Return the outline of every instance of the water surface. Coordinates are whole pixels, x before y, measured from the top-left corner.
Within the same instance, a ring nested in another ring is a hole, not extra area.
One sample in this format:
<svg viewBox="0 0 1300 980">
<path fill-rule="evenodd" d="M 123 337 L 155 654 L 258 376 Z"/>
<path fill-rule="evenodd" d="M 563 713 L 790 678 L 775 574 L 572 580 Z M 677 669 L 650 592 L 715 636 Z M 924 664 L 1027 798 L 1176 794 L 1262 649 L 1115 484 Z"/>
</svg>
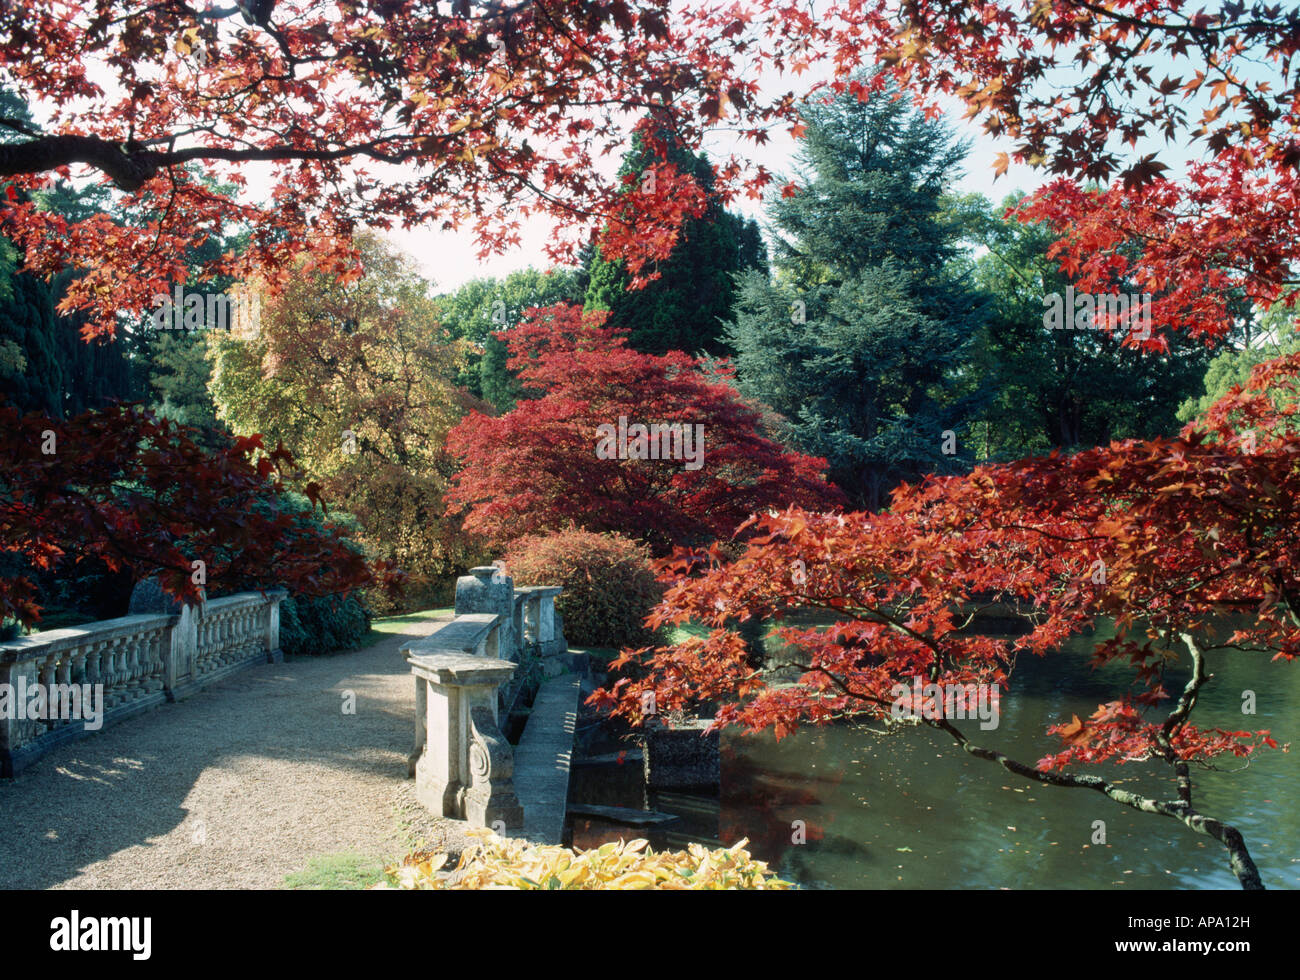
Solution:
<svg viewBox="0 0 1300 980">
<path fill-rule="evenodd" d="M 948 737 L 923 725 L 880 736 L 861 726 L 841 725 L 805 730 L 778 743 L 770 736 L 724 735 L 718 838 L 726 844 L 748 836 L 753 850 L 790 879 L 812 888 L 1236 888 L 1222 846 L 1167 817 L 1135 811 L 1090 790 L 1045 786 L 1016 777 L 995 764 L 967 756 Z M 1231 758 L 1215 763 L 1227 771 L 1193 770 L 1197 808 L 1239 827 L 1268 887 L 1300 887 L 1300 663 L 1271 662 L 1266 655 L 1221 652 L 1207 655 L 1213 679 L 1203 690 L 1193 719 L 1199 726 L 1272 731 L 1279 742 L 1295 741 L 1293 752 L 1262 750 L 1249 763 Z M 1095 639 L 1082 638 L 1044 660 L 1022 656 L 1002 701 L 999 728 L 982 733 L 977 722 L 958 723 L 971 740 L 1030 764 L 1057 748 L 1058 741 L 1045 735 L 1046 725 L 1092 714 L 1099 702 L 1113 699 L 1130 674 L 1121 667 L 1095 671 L 1087 664 Z M 1151 762 L 1085 768 L 1163 800 L 1176 796 L 1166 765 Z M 1243 691 L 1256 692 L 1256 714 L 1242 714 Z M 1186 673 L 1170 675 L 1166 689 L 1180 691 Z M 1095 842 L 1095 821 L 1105 821 L 1105 842 Z M 795 843 L 800 827 L 802 821 L 806 843 Z"/>
</svg>

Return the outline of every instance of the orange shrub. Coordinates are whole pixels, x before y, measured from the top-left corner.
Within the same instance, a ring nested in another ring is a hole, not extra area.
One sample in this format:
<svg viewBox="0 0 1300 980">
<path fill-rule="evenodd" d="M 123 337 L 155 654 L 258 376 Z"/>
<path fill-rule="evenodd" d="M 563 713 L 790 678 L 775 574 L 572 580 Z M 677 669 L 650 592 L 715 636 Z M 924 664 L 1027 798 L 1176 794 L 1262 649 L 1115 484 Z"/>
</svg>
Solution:
<svg viewBox="0 0 1300 980">
<path fill-rule="evenodd" d="M 505 556 L 505 566 L 517 585 L 561 585 L 564 590 L 556 602 L 567 640 L 575 646 L 618 647 L 648 645 L 655 637 L 644 625 L 644 619 L 662 596 L 663 588 L 656 580 L 647 546 L 616 533 L 601 534 L 575 529 L 517 539 Z"/>
</svg>

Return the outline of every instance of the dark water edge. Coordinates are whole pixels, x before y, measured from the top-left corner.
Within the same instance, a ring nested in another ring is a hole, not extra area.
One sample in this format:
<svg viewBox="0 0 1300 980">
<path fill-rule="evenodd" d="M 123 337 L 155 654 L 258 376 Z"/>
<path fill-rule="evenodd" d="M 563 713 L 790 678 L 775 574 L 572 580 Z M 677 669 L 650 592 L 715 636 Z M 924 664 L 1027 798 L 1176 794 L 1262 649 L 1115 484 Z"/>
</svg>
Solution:
<svg viewBox="0 0 1300 980">
<path fill-rule="evenodd" d="M 923 726 L 882 734 L 867 726 L 844 723 L 800 732 L 778 743 L 771 735 L 723 734 L 721 787 L 718 793 L 645 793 L 638 764 L 575 774 L 574 799 L 653 808 L 683 815 L 679 826 L 651 837 L 654 846 L 682 846 L 689 840 L 729 845 L 747 837 L 751 850 L 786 878 L 808 888 L 949 889 L 1237 889 L 1222 846 L 1169 818 L 1131 810 L 1093 791 L 1035 784 L 961 752 L 946 735 Z M 1300 666 L 1236 651 L 1209 653 L 1210 681 L 1193 716 L 1197 726 L 1244 730 L 1270 729 L 1279 743 L 1296 742 L 1293 752 L 1262 750 L 1249 760 L 1218 759 L 1220 771 L 1193 770 L 1197 808 L 1240 828 L 1268 888 L 1300 888 Z M 1030 764 L 1058 747 L 1046 726 L 1093 713 L 1098 703 L 1116 697 L 1130 674 L 1121 667 L 1094 671 L 1087 662 L 1097 637 L 1083 638 L 1042 660 L 1022 655 L 1002 702 L 998 728 L 982 732 L 977 722 L 958 723 L 972 740 Z M 1165 800 L 1176 796 L 1165 765 L 1145 762 L 1087 768 L 1124 786 Z M 574 818 L 572 822 L 576 846 L 646 834 Z M 1242 714 L 1244 691 L 1255 692 L 1256 714 Z M 1171 670 L 1165 688 L 1179 690 L 1187 676 Z"/>
</svg>

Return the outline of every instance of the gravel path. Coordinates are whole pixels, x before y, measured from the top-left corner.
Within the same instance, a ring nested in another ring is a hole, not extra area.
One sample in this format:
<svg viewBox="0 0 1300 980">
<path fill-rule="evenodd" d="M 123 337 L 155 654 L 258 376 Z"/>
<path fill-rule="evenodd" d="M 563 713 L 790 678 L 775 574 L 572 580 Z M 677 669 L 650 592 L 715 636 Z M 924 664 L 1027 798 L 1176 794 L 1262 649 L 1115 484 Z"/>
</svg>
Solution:
<svg viewBox="0 0 1300 980">
<path fill-rule="evenodd" d="M 178 703 L 168 704 L 82 740 L 56 748 L 12 781 L 0 782 L 0 888 L 276 888 L 287 874 L 304 869 L 311 857 L 346 852 L 388 860 L 405 852 L 411 840 L 458 852 L 460 823 L 433 819 L 414 803 L 406 771 L 413 730 L 414 689 L 398 649 L 410 636 L 427 634 L 437 623 L 425 620 L 362 651 L 245 669 Z M 344 691 L 355 692 L 355 714 L 343 713 Z"/>
</svg>

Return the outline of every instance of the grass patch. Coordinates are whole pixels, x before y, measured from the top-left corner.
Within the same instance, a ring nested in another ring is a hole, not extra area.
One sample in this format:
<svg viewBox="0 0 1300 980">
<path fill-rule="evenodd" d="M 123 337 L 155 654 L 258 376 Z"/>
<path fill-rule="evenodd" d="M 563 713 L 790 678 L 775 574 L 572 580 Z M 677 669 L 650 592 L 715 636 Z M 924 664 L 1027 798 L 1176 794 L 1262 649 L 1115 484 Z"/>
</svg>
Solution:
<svg viewBox="0 0 1300 980">
<path fill-rule="evenodd" d="M 362 890 L 384 879 L 384 862 L 380 859 L 352 853 L 343 853 L 315 857 L 310 860 L 305 870 L 287 875 L 284 880 L 284 887 L 293 890 Z"/>
<path fill-rule="evenodd" d="M 399 616 L 388 617 L 372 620 L 371 631 L 383 634 L 400 634 L 406 632 L 407 627 L 427 621 L 454 616 L 454 609 L 448 608 L 426 610 Z"/>
<path fill-rule="evenodd" d="M 433 609 L 398 616 L 386 617 L 372 620 L 370 631 L 362 639 L 354 649 L 361 650 L 369 648 L 387 637 L 406 633 L 410 626 L 427 621 L 454 616 L 454 610 L 449 608 Z"/>
<path fill-rule="evenodd" d="M 620 652 L 618 648 L 608 647 L 577 647 L 569 646 L 569 652 L 573 654 L 587 654 L 593 667 L 600 670 L 606 669 L 610 661 L 616 658 Z"/>
<path fill-rule="evenodd" d="M 668 644 L 673 646 L 678 645 L 691 637 L 706 637 L 711 629 L 705 625 L 688 622 L 687 623 L 669 628 L 667 632 Z"/>
</svg>

